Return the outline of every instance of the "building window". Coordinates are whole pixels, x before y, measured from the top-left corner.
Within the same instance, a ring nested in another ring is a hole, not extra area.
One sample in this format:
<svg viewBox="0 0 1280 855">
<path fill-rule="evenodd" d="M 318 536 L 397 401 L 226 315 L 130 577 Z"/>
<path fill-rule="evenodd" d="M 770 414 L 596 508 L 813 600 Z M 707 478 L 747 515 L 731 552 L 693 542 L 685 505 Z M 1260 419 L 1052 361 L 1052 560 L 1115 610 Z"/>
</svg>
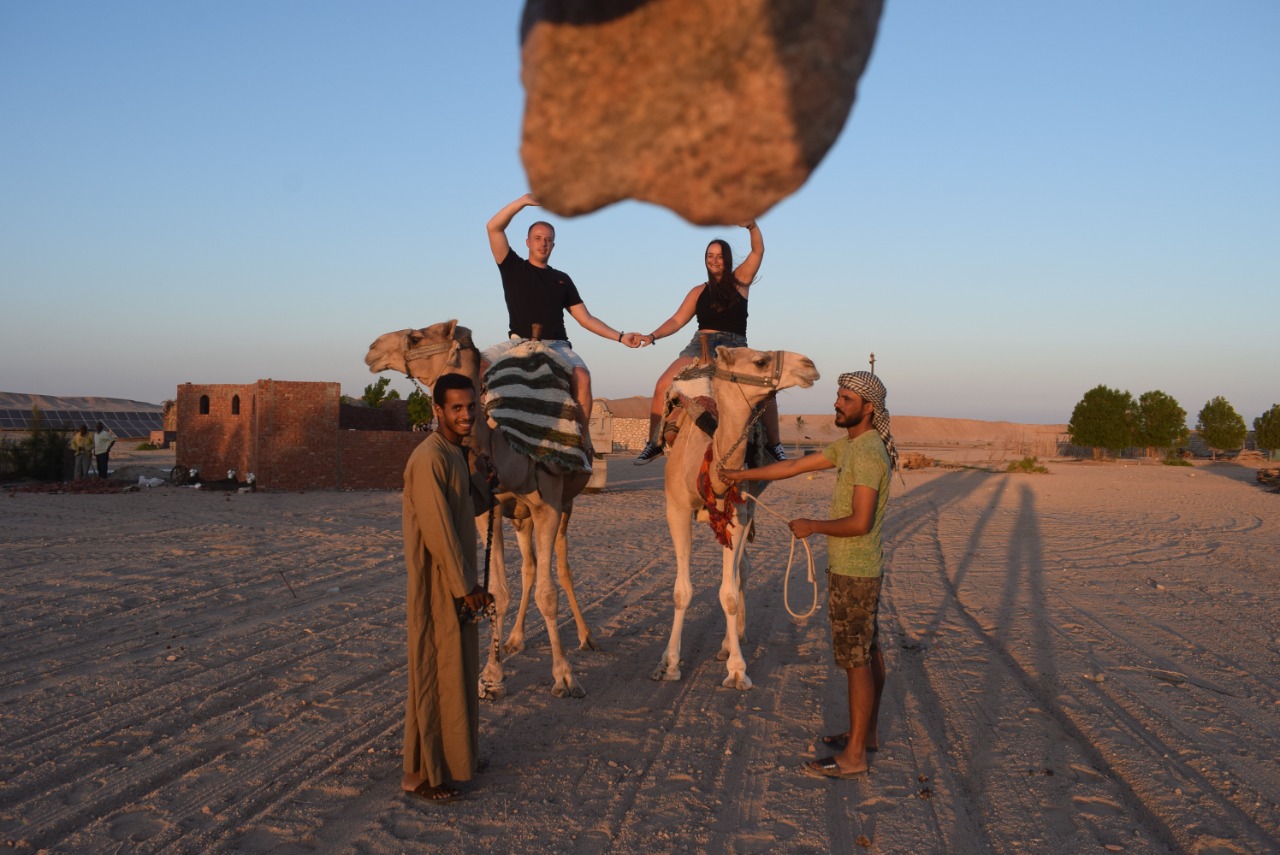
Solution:
<svg viewBox="0 0 1280 855">
<path fill-rule="evenodd" d="M 238 394 L 232 397 L 231 410 L 232 415 L 240 415 L 240 398 Z"/>
<path fill-rule="evenodd" d="M 199 413 L 203 415 L 209 414 L 209 397 L 205 395 L 200 396 L 199 409 Z"/>
</svg>

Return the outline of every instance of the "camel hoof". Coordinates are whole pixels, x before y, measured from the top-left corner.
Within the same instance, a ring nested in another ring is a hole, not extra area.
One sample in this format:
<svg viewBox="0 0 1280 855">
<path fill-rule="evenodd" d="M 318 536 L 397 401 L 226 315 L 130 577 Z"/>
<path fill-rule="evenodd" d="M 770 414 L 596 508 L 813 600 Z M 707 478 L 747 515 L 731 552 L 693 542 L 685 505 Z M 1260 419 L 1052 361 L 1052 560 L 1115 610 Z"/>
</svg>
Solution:
<svg viewBox="0 0 1280 855">
<path fill-rule="evenodd" d="M 725 661 L 729 659 L 730 653 L 727 648 L 722 648 L 717 654 L 717 661 Z"/>
<path fill-rule="evenodd" d="M 650 674 L 650 679 L 656 681 L 667 681 L 672 682 L 679 681 L 682 676 L 681 671 L 677 668 L 669 668 L 665 665 L 661 665 Z"/>
<path fill-rule="evenodd" d="M 524 649 L 523 639 L 519 640 L 511 638 L 503 646 L 503 650 L 506 655 L 513 655 L 522 652 Z"/>
<path fill-rule="evenodd" d="M 482 680 L 479 685 L 479 699 L 487 701 L 496 701 L 505 697 L 505 687 L 500 683 L 489 683 Z"/>
<path fill-rule="evenodd" d="M 558 681 L 553 687 L 552 692 L 553 696 L 559 698 L 569 697 L 578 698 L 582 698 L 586 696 L 586 692 L 575 680 L 567 684 Z"/>
<path fill-rule="evenodd" d="M 751 689 L 753 685 L 752 681 L 745 673 L 739 674 L 730 673 L 722 683 L 722 687 L 737 689 L 741 691 L 745 691 Z"/>
<path fill-rule="evenodd" d="M 578 649 L 581 651 L 595 651 L 599 650 L 596 642 L 594 638 L 590 633 L 584 638 L 580 640 L 580 645 Z"/>
</svg>

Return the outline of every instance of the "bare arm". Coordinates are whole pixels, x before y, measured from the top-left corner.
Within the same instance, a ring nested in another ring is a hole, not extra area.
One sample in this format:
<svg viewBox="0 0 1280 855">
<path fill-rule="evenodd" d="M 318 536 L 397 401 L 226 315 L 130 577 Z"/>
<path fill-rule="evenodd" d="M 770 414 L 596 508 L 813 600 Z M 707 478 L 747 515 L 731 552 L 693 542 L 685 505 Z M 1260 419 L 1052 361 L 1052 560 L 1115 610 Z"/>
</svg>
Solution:
<svg viewBox="0 0 1280 855">
<path fill-rule="evenodd" d="M 705 288 L 705 283 L 693 288 L 686 296 L 674 314 L 647 336 L 643 336 L 646 344 L 651 344 L 659 339 L 669 337 L 685 326 L 695 316 L 697 300 Z"/>
<path fill-rule="evenodd" d="M 620 342 L 631 348 L 642 346 L 644 337 L 637 333 L 625 333 L 610 326 L 590 313 L 584 303 L 578 303 L 568 308 L 569 313 L 583 328 L 604 338 Z"/>
<path fill-rule="evenodd" d="M 488 237 L 492 253 L 496 263 L 501 264 L 511 249 L 505 232 L 515 215 L 525 207 L 540 205 L 531 193 L 526 194 L 505 206 L 488 221 L 487 226 Z"/>
<path fill-rule="evenodd" d="M 749 288 L 756 277 L 763 259 L 764 245 L 762 234 L 759 225 L 754 221 L 742 225 L 750 232 L 751 249 L 748 255 L 733 273 L 738 284 L 741 288 Z"/>
<path fill-rule="evenodd" d="M 815 533 L 838 537 L 852 537 L 865 535 L 871 531 L 878 497 L 878 489 L 858 484 L 854 488 L 852 500 L 852 512 L 847 516 L 831 520 L 800 519 L 792 520 L 789 525 L 794 535 L 800 538 L 805 538 Z"/>
<path fill-rule="evenodd" d="M 820 452 L 813 452 L 802 457 L 785 460 L 752 469 L 738 470 L 721 469 L 718 473 L 722 480 L 733 482 L 748 480 L 773 481 L 786 479 L 801 474 L 831 468 L 835 465 Z"/>
</svg>

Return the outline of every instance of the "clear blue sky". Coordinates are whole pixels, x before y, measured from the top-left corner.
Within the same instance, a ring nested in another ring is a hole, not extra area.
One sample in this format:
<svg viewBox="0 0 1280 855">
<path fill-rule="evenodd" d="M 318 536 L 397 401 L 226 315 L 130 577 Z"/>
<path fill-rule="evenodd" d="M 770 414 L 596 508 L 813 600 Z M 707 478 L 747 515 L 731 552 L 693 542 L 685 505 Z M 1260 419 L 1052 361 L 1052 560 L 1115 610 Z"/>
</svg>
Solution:
<svg viewBox="0 0 1280 855">
<path fill-rule="evenodd" d="M 505 334 L 505 311 L 483 227 L 490 215 L 527 189 L 518 151 L 524 98 L 519 81 L 518 2 L 113 2 L 0 2 L 0 391 L 163 400 L 181 383 L 242 383 L 262 378 L 338 381 L 353 396 L 374 380 L 361 360 L 377 334 L 457 317 L 486 345 Z M 1280 5 L 1272 0 L 929 3 L 889 0 L 874 53 L 844 133 L 805 187 L 760 218 L 768 253 L 751 300 L 751 344 L 807 353 L 825 375 L 815 390 L 783 394 L 783 412 L 827 412 L 838 373 L 863 367 L 874 350 L 893 413 L 1060 423 L 1086 390 L 1100 383 L 1138 393 L 1161 388 L 1194 416 L 1209 398 L 1224 394 L 1249 423 L 1280 397 Z M 745 253 L 744 231 L 691 227 L 664 209 L 628 202 L 559 225 L 553 264 L 574 276 L 591 311 L 612 325 L 646 333 L 664 320 L 701 276 L 704 244 L 720 234 Z M 645 394 L 685 337 L 630 351 L 569 324 L 601 397 Z M 514 238 L 534 218 L 517 217 Z"/>
</svg>

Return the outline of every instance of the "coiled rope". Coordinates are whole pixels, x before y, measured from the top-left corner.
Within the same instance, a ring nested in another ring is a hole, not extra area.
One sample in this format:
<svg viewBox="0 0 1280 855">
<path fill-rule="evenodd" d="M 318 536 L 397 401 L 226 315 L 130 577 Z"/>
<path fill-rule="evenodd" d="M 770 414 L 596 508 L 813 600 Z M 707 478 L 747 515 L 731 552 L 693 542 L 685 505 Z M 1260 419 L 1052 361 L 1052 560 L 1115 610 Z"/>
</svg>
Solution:
<svg viewBox="0 0 1280 855">
<path fill-rule="evenodd" d="M 799 621 L 805 621 L 816 612 L 818 604 L 818 594 L 814 562 L 811 549 L 807 539 L 799 538 L 792 532 L 791 545 L 784 577 L 784 605 L 790 616 Z M 812 587 L 812 602 L 808 611 L 800 615 L 791 608 L 789 600 L 789 582 L 795 551 L 795 546 L 798 539 L 803 544 L 807 557 L 807 570 L 808 580 Z M 789 524 L 789 520 L 766 505 L 754 495 L 745 493 L 759 507 L 778 518 L 785 524 Z"/>
</svg>

